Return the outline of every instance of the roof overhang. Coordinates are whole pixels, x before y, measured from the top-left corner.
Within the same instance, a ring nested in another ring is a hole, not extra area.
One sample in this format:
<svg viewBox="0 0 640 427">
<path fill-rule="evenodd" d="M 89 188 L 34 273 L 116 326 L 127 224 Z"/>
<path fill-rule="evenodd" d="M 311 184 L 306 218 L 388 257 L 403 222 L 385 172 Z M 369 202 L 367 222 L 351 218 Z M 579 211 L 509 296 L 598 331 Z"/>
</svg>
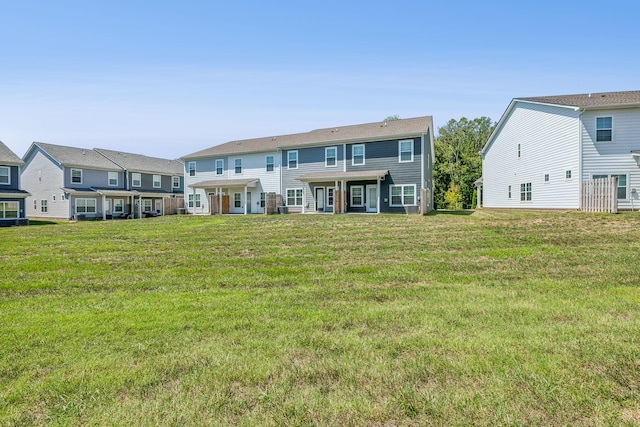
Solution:
<svg viewBox="0 0 640 427">
<path fill-rule="evenodd" d="M 216 180 L 211 180 L 203 181 L 189 185 L 187 186 L 194 189 L 219 188 L 240 187 L 248 186 L 246 187 L 256 187 L 259 182 L 259 178 L 248 178 L 244 179 Z"/>
<path fill-rule="evenodd" d="M 388 173 L 388 170 L 369 170 L 367 171 L 353 171 L 345 172 L 341 171 L 309 174 L 302 175 L 297 178 L 299 181 L 308 182 L 347 180 L 351 181 L 356 180 L 383 180 Z"/>
<path fill-rule="evenodd" d="M 25 198 L 31 196 L 31 194 L 25 191 L 10 192 L 6 192 L 0 191 L 0 198 Z"/>
<path fill-rule="evenodd" d="M 96 196 L 98 193 L 94 190 L 89 188 L 85 189 L 77 189 L 65 187 L 60 188 L 66 193 L 76 196 Z"/>
<path fill-rule="evenodd" d="M 106 196 L 114 196 L 129 197 L 137 195 L 139 193 L 136 191 L 123 190 L 109 189 L 94 189 L 97 193 Z"/>
</svg>

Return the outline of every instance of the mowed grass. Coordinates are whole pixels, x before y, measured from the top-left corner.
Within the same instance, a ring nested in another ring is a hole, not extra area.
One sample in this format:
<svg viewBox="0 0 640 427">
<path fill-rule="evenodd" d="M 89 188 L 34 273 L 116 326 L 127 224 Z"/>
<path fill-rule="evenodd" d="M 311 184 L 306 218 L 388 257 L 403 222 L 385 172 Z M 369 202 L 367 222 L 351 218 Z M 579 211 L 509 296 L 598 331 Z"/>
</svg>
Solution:
<svg viewBox="0 0 640 427">
<path fill-rule="evenodd" d="M 485 210 L 469 215 L 305 215 L 201 217 L 179 216 L 127 221 L 68 223 L 0 229 L 0 425 L 633 425 L 640 425 L 640 214 L 598 215 L 569 212 L 510 212 Z"/>
</svg>

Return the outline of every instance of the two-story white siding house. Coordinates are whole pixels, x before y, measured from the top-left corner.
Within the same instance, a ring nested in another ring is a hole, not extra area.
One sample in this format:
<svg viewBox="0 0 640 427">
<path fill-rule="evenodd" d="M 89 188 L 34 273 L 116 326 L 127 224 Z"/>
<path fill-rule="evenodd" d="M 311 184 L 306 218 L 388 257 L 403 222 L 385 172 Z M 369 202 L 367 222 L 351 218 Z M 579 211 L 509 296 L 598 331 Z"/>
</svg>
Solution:
<svg viewBox="0 0 640 427">
<path fill-rule="evenodd" d="M 483 160 L 482 195 L 482 206 L 494 208 L 581 209 L 581 181 L 598 178 L 618 176 L 618 206 L 621 210 L 639 206 L 637 190 L 640 186 L 640 91 L 630 91 L 523 98 L 513 99 L 480 154 Z"/>
</svg>

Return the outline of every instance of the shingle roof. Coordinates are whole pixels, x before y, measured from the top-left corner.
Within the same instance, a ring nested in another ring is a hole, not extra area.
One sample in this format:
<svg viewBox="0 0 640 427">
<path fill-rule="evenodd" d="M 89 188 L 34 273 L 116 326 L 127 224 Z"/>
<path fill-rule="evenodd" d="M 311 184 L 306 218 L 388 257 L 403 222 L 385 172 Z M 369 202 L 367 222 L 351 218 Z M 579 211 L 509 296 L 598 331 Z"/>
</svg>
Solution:
<svg viewBox="0 0 640 427">
<path fill-rule="evenodd" d="M 68 166 L 76 166 L 86 168 L 111 170 L 115 171 L 123 169 L 92 149 L 88 149 L 50 144 L 39 142 L 33 144 L 39 147 L 63 165 Z"/>
<path fill-rule="evenodd" d="M 19 166 L 25 163 L 12 151 L 0 140 L 0 164 L 7 165 Z"/>
<path fill-rule="evenodd" d="M 182 157 L 186 159 L 208 157 L 216 155 L 237 154 L 251 152 L 272 151 L 277 149 L 321 143 L 334 143 L 356 140 L 380 140 L 386 138 L 423 134 L 433 127 L 432 116 L 388 121 L 313 130 L 309 132 L 242 140 L 232 141 L 190 154 Z"/>
<path fill-rule="evenodd" d="M 301 181 L 335 180 L 365 178 L 383 178 L 388 174 L 388 170 L 367 170 L 363 171 L 351 171 L 345 172 L 341 171 L 317 173 L 307 174 L 299 176 L 297 179 Z"/>
<path fill-rule="evenodd" d="M 184 166 L 180 161 L 151 157 L 138 154 L 96 148 L 95 150 L 123 168 L 129 171 L 161 174 L 182 175 L 184 172 Z"/>
<path fill-rule="evenodd" d="M 520 98 L 515 98 L 518 100 L 544 103 L 587 108 L 589 107 L 612 106 L 622 106 L 627 105 L 640 104 L 640 91 L 624 91 L 622 92 L 609 92 L 585 94 L 564 95 Z"/>
</svg>

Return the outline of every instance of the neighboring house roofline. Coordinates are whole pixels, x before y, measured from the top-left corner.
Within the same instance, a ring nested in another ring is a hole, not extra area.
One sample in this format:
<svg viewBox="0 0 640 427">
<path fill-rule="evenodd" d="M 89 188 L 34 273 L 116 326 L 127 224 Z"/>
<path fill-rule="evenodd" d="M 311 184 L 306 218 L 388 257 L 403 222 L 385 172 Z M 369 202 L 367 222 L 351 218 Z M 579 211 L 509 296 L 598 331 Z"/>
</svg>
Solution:
<svg viewBox="0 0 640 427">
<path fill-rule="evenodd" d="M 173 159 L 169 159 L 147 156 L 148 155 L 98 148 L 94 148 L 95 151 L 110 161 L 116 164 L 124 170 L 128 172 L 152 174 L 167 176 L 178 176 L 184 174 L 184 165 L 181 161 Z"/>
<path fill-rule="evenodd" d="M 22 166 L 25 162 L 18 156 L 7 146 L 0 140 L 0 165 L 7 166 Z"/>
</svg>

